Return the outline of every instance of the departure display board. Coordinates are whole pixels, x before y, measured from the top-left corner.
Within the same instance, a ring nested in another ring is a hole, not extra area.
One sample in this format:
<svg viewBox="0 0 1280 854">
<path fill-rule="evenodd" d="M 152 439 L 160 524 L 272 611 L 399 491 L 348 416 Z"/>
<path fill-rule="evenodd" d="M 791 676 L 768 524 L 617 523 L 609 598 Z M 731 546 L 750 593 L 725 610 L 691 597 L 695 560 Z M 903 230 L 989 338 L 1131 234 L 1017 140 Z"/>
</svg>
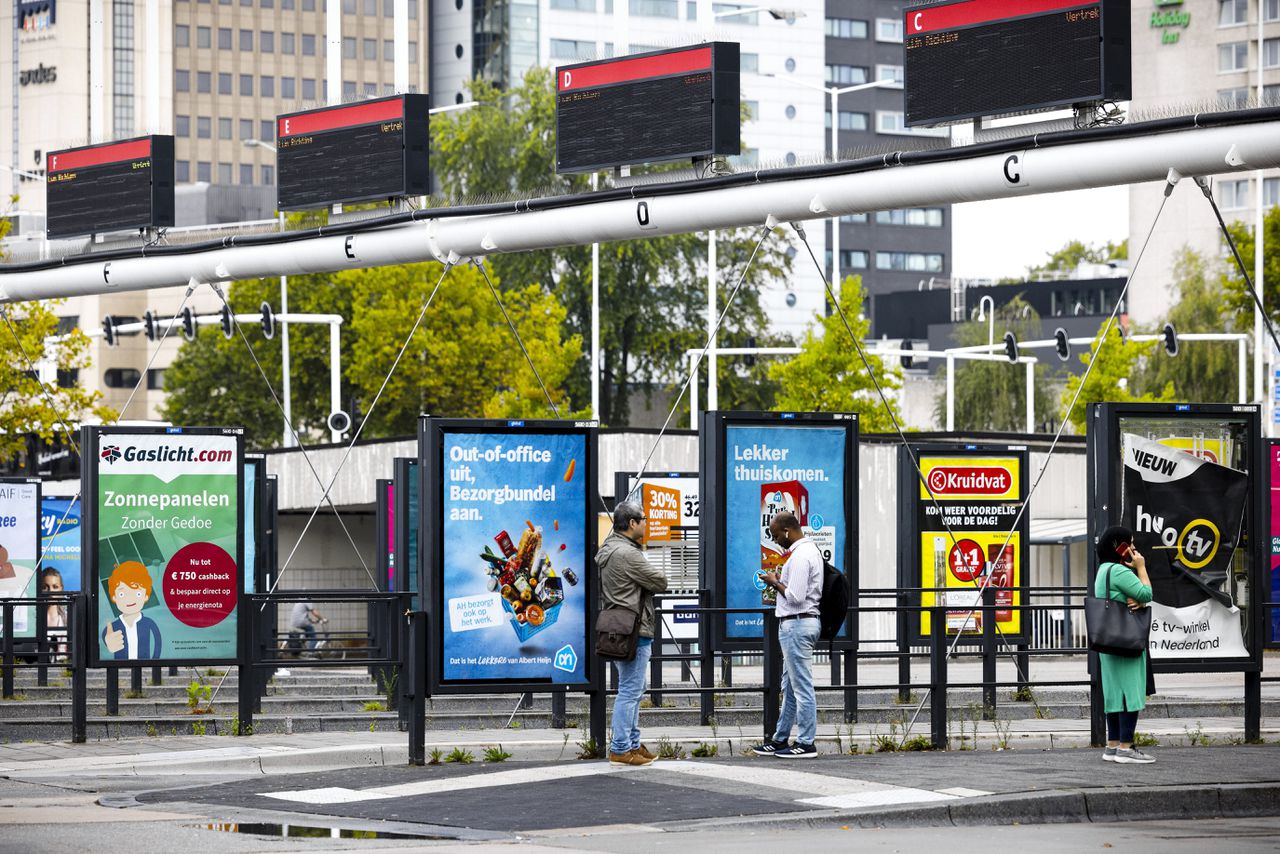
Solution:
<svg viewBox="0 0 1280 854">
<path fill-rule="evenodd" d="M 409 94 L 282 115 L 277 118 L 278 210 L 318 208 L 337 203 L 366 201 L 429 193 L 429 99 L 427 95 Z"/>
<path fill-rule="evenodd" d="M 926 126 L 987 116 L 1005 115 L 1102 100 L 1128 100 L 1131 96 L 1130 43 L 1130 0 L 961 0 L 909 8 L 904 11 L 905 56 L 904 71 L 907 126 Z"/>
<path fill-rule="evenodd" d="M 47 156 L 47 237 L 60 238 L 138 228 L 174 226 L 174 137 L 153 135 L 134 139 L 50 152 Z"/>
<path fill-rule="evenodd" d="M 653 52 L 609 60 L 574 64 L 556 68 L 557 173 L 572 173 L 620 166 L 740 153 L 740 63 L 738 43 L 714 42 L 693 47 Z"/>
</svg>

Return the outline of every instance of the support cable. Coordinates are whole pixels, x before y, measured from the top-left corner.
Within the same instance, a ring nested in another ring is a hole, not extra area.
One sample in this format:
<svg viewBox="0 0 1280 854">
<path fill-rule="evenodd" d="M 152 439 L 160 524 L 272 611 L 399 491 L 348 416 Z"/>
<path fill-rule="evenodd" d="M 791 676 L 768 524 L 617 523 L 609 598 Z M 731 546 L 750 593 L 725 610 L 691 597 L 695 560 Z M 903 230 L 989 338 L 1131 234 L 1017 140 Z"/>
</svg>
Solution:
<svg viewBox="0 0 1280 854">
<path fill-rule="evenodd" d="M 482 261 L 474 260 L 475 265 L 480 271 L 485 279 L 492 294 L 539 385 L 555 418 L 560 419 L 560 412 L 530 355 L 515 325 L 507 311 Z"/>
</svg>

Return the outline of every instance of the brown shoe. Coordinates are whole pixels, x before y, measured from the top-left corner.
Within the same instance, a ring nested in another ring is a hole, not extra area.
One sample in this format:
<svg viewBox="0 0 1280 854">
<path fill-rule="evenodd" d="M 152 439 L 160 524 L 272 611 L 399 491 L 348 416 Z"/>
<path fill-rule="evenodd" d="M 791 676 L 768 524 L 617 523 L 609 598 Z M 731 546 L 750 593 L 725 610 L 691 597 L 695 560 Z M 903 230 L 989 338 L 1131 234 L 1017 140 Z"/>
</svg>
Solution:
<svg viewBox="0 0 1280 854">
<path fill-rule="evenodd" d="M 650 764 L 655 760 L 646 757 L 637 751 L 633 750 L 622 754 L 618 754 L 610 752 L 607 759 L 612 763 L 636 766 L 642 766 Z"/>
<path fill-rule="evenodd" d="M 638 753 L 651 761 L 657 760 L 660 757 L 648 750 L 648 749 L 645 745 L 641 744 L 634 752 Z"/>
</svg>

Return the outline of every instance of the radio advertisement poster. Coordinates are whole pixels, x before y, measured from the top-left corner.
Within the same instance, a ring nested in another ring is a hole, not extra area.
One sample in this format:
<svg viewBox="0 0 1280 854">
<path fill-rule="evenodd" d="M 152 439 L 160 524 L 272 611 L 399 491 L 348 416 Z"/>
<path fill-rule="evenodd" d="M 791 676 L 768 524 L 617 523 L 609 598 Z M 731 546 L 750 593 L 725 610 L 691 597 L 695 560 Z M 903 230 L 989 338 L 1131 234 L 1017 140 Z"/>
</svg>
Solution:
<svg viewBox="0 0 1280 854">
<path fill-rule="evenodd" d="M 41 503 L 41 551 L 43 555 L 41 562 L 41 583 L 46 586 L 57 585 L 64 591 L 79 591 L 81 587 L 81 522 L 80 503 L 79 498 L 44 496 Z"/>
<path fill-rule="evenodd" d="M 241 579 L 242 515 L 243 468 L 240 431 L 189 430 L 165 427 L 166 432 L 100 433 L 94 454 L 96 547 L 92 566 L 96 653 L 100 661 L 231 661 L 237 658 L 237 609 Z"/>
<path fill-rule="evenodd" d="M 37 576 L 40 538 L 40 483 L 6 479 L 0 482 L 0 598 L 33 599 L 37 597 L 39 580 Z M 13 634 L 15 638 L 32 638 L 36 634 L 35 604 L 24 604 L 13 607 Z M 0 627 L 4 615 L 0 612 Z"/>
<path fill-rule="evenodd" d="M 586 652 L 588 618 L 585 583 L 588 571 L 586 518 L 589 486 L 586 472 L 587 437 L 580 433 L 477 433 L 445 431 L 442 443 L 444 481 L 441 505 L 443 554 L 442 681 L 506 680 L 587 683 Z"/>
<path fill-rule="evenodd" d="M 1027 515 L 1014 527 L 1023 495 L 1024 454 L 936 455 L 921 453 L 918 458 L 922 479 L 915 474 L 916 516 L 920 562 L 917 584 L 926 591 L 921 593 L 921 604 L 928 609 L 939 603 L 947 608 L 945 632 L 949 635 L 981 636 L 986 615 L 980 608 L 984 583 L 995 590 L 996 609 L 994 615 L 997 631 L 1008 638 L 1023 634 L 1021 605 L 1027 557 Z M 929 637 L 933 630 L 931 613 L 926 610 L 919 615 L 920 636 Z"/>
<path fill-rule="evenodd" d="M 838 569 L 845 548 L 846 490 L 847 427 L 740 425 L 725 426 L 725 607 L 732 609 L 773 607 L 776 594 L 759 579 L 760 572 L 778 571 L 788 556 L 770 537 L 768 527 L 774 516 L 785 511 L 795 515 L 804 533 Z M 729 613 L 725 622 L 727 639 L 761 638 L 764 617 L 759 613 Z"/>
<path fill-rule="evenodd" d="M 1123 524 L 1134 532 L 1136 548 L 1144 555 L 1153 590 L 1152 621 L 1149 652 L 1152 659 L 1248 657 L 1242 630 L 1242 614 L 1232 567 L 1239 541 L 1249 489 L 1247 474 L 1157 441 L 1126 433 L 1124 437 L 1124 493 Z"/>
</svg>

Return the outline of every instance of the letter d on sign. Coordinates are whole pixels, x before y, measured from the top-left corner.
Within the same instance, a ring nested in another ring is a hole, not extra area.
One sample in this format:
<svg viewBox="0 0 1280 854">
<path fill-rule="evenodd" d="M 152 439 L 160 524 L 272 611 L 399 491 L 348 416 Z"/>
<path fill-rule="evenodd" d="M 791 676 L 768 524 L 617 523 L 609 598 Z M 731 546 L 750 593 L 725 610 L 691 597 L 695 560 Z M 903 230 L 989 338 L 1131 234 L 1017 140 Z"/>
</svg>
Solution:
<svg viewBox="0 0 1280 854">
<path fill-rule="evenodd" d="M 563 80 L 562 87 L 566 89 L 570 87 L 572 79 L 570 70 L 563 73 Z"/>
</svg>

